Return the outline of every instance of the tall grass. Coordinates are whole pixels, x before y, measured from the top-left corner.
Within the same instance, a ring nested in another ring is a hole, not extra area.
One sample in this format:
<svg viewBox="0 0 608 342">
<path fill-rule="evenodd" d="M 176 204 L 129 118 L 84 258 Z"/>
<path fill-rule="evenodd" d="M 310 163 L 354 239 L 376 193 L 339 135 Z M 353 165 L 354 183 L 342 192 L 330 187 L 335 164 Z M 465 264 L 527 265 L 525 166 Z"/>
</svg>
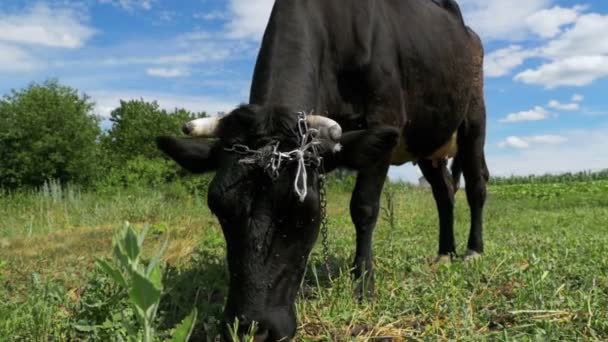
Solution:
<svg viewBox="0 0 608 342">
<path fill-rule="evenodd" d="M 28 237 L 38 234 L 46 234 L 59 230 L 119 224 L 124 221 L 153 223 L 158 222 L 173 223 L 186 217 L 199 217 L 209 215 L 205 196 L 192 193 L 179 183 L 165 185 L 155 189 L 139 187 L 126 189 L 118 187 L 101 192 L 93 191 L 84 191 L 77 187 L 52 181 L 44 184 L 41 188 L 9 192 L 5 191 L 0 194 L 0 238 Z"/>
</svg>

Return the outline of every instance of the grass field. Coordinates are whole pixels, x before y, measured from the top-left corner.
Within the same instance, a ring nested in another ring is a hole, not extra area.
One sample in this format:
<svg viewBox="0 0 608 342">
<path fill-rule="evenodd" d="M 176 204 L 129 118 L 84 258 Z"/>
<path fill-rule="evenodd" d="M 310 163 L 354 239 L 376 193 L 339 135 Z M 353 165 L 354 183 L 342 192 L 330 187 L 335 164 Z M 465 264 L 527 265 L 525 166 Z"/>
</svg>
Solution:
<svg viewBox="0 0 608 342">
<path fill-rule="evenodd" d="M 391 184 L 384 191 L 395 199 L 393 221 L 385 211 L 375 233 L 376 297 L 360 305 L 353 300 L 349 271 L 354 247 L 354 231 L 348 213 L 349 186 L 333 183 L 329 191 L 330 275 L 326 273 L 319 242 L 315 248 L 297 305 L 299 327 L 297 341 L 366 340 L 371 338 L 426 340 L 608 340 L 608 180 L 537 184 L 505 184 L 490 187 L 485 219 L 486 255 L 477 263 L 465 264 L 457 260 L 448 265 L 432 265 L 437 246 L 437 217 L 430 190 Z M 147 251 L 154 251 L 167 236 L 171 242 L 166 255 L 165 292 L 160 305 L 158 327 L 166 332 L 197 306 L 200 315 L 192 340 L 215 340 L 227 284 L 223 237 L 217 222 L 209 213 L 204 196 L 190 195 L 174 186 L 156 190 L 134 190 L 94 194 L 52 185 L 38 192 L 1 195 L 0 201 L 0 341 L 112 341 L 121 328 L 123 316 L 130 317 L 126 297 L 94 266 L 95 257 L 110 255 L 113 230 L 128 220 L 138 227 L 151 225 Z M 466 201 L 461 191 L 457 200 L 456 227 L 459 252 L 464 252 L 469 221 Z"/>
</svg>

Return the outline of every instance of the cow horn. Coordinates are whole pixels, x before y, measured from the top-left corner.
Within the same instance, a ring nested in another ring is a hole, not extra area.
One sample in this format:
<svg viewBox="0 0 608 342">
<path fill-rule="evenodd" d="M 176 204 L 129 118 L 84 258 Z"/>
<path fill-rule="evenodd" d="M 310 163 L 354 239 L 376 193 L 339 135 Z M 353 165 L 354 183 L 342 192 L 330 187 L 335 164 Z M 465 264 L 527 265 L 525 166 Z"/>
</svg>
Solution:
<svg viewBox="0 0 608 342">
<path fill-rule="evenodd" d="M 321 132 L 322 136 L 327 136 L 334 141 L 339 141 L 341 137 L 342 133 L 342 129 L 340 125 L 335 121 L 329 118 L 322 116 L 314 115 L 310 115 L 306 117 L 309 127 L 317 129 Z"/>
<path fill-rule="evenodd" d="M 185 124 L 182 129 L 185 134 L 196 137 L 212 138 L 217 136 L 217 130 L 221 117 L 217 116 L 217 117 L 202 118 L 190 121 Z"/>
</svg>

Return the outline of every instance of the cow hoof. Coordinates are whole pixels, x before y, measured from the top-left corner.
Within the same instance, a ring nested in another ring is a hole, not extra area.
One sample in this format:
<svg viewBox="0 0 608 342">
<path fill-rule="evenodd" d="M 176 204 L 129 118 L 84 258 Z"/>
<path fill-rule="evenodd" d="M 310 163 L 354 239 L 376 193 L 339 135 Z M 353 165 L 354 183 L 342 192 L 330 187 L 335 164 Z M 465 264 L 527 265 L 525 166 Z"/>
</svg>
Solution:
<svg viewBox="0 0 608 342">
<path fill-rule="evenodd" d="M 452 257 L 448 254 L 449 255 L 438 255 L 435 259 L 433 264 L 436 265 L 449 265 L 451 262 Z"/>
<path fill-rule="evenodd" d="M 479 260 L 482 256 L 482 254 L 472 250 L 467 250 L 467 251 L 464 257 L 464 262 L 468 263 L 469 262 L 473 262 Z"/>
</svg>

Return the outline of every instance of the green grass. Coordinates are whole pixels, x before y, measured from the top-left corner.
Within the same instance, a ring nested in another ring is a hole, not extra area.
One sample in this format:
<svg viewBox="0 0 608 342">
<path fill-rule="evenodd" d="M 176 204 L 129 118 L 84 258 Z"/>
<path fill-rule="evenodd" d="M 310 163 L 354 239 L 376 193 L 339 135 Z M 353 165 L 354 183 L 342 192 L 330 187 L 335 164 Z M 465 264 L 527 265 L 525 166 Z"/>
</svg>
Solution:
<svg viewBox="0 0 608 342">
<path fill-rule="evenodd" d="M 329 192 L 330 260 L 331 275 L 325 271 L 320 244 L 315 248 L 297 304 L 299 324 L 297 340 L 312 341 L 367 339 L 374 337 L 423 340 L 451 339 L 470 340 L 608 340 L 608 182 L 599 180 L 540 184 L 490 186 L 485 219 L 486 255 L 478 262 L 467 265 L 457 260 L 450 265 L 432 265 L 437 247 L 437 215 L 430 191 L 393 184 L 385 190 L 395 194 L 393 227 L 386 216 L 380 219 L 375 235 L 376 293 L 374 300 L 359 304 L 353 299 L 350 272 L 354 246 L 354 231 L 348 214 L 349 186 L 333 184 Z M 183 319 L 196 305 L 199 317 L 193 340 L 215 340 L 227 285 L 223 238 L 219 226 L 206 207 L 205 198 L 190 195 L 172 186 L 164 189 L 97 194 L 67 189 L 43 192 L 4 194 L 0 200 L 0 340 L 44 341 L 73 340 L 105 341 L 121 328 L 122 313 L 130 310 L 127 301 L 104 275 L 94 267 L 95 257 L 109 255 L 113 230 L 129 220 L 139 227 L 146 223 L 151 225 L 149 256 L 168 236 L 170 240 L 164 283 L 167 290 L 160 303 L 157 326 L 167 331 Z M 462 191 L 457 195 L 456 227 L 459 252 L 464 252 L 469 222 L 468 208 Z"/>
</svg>

